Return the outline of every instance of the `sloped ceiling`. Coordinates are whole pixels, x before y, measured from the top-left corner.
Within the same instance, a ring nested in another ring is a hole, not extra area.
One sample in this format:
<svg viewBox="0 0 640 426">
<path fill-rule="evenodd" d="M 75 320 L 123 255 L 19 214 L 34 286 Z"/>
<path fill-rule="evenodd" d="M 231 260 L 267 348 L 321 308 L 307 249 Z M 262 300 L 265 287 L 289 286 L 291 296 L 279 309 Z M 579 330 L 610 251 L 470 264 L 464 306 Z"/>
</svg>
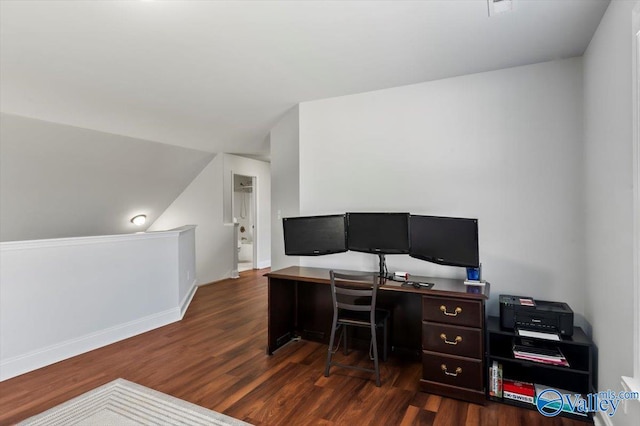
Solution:
<svg viewBox="0 0 640 426">
<path fill-rule="evenodd" d="M 0 241 L 7 241 L 129 233 L 143 230 L 156 219 L 213 158 L 214 154 L 206 152 L 52 123 L 3 113 L 0 117 Z M 146 214 L 149 220 L 145 226 L 138 228 L 129 221 L 133 215 Z"/>
<path fill-rule="evenodd" d="M 365 1 L 59 1 L 0 1 L 0 109 L 5 112 L 86 128 L 214 152 L 269 154 L 267 134 L 284 112 L 299 102 L 381 89 L 448 77 L 582 55 L 610 1 L 606 0 L 514 0 L 514 11 L 489 18 L 485 0 Z"/>
</svg>

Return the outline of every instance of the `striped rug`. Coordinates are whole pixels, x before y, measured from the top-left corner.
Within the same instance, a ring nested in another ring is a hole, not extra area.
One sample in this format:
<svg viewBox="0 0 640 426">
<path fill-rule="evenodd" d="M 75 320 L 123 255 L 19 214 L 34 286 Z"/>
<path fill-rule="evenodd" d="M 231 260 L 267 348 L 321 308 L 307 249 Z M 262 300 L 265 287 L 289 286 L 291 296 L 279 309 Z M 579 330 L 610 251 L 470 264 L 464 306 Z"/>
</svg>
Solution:
<svg viewBox="0 0 640 426">
<path fill-rule="evenodd" d="M 202 425 L 231 426 L 249 425 L 244 422 L 123 379 L 118 379 L 90 391 L 20 423 L 20 425 L 66 425 L 93 426 L 116 425 L 120 426 L 139 425 Z"/>
</svg>

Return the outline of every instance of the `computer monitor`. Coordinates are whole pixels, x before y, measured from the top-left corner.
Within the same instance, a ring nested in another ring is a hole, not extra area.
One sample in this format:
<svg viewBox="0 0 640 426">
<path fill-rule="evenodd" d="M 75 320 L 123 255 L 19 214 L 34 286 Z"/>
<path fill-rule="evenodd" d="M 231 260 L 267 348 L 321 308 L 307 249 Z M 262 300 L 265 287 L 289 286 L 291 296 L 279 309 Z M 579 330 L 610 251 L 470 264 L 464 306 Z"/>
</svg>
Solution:
<svg viewBox="0 0 640 426">
<path fill-rule="evenodd" d="M 346 238 L 346 215 L 340 215 L 312 216 L 283 218 L 285 253 L 286 255 L 309 256 L 314 256 L 345 252 L 347 251 Z"/>
<path fill-rule="evenodd" d="M 430 216 L 410 215 L 410 248 L 409 255 L 415 258 L 439 264 L 454 266 L 471 267 L 479 267 L 478 219 Z"/>
<path fill-rule="evenodd" d="M 404 254 L 409 253 L 409 213 L 363 213 L 356 212 L 352 213 L 347 213 L 347 219 L 348 249 L 354 251 L 381 254 Z"/>
</svg>

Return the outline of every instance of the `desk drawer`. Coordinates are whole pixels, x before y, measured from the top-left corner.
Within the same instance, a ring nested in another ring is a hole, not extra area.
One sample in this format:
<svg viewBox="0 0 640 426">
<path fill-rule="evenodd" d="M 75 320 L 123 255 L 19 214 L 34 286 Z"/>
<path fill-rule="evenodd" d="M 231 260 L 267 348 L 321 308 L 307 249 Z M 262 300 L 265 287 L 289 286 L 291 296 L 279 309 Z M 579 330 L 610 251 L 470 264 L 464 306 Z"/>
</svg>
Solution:
<svg viewBox="0 0 640 426">
<path fill-rule="evenodd" d="M 483 391 L 482 370 L 482 361 L 478 360 L 444 355 L 423 351 L 423 379 L 463 388 Z"/>
<path fill-rule="evenodd" d="M 481 328 L 483 323 L 483 313 L 481 301 L 439 297 L 423 296 L 422 303 L 423 320 L 449 324 L 469 326 Z"/>
<path fill-rule="evenodd" d="M 422 347 L 426 350 L 467 357 L 482 359 L 482 329 L 461 327 L 429 322 L 423 322 L 422 329 Z"/>
</svg>

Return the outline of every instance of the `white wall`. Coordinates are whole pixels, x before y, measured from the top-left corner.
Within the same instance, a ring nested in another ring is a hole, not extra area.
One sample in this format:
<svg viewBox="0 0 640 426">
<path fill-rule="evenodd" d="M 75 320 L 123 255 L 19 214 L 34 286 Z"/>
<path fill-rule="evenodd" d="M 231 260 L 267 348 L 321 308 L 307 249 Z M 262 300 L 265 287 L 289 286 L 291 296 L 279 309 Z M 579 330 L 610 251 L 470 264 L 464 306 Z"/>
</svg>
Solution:
<svg viewBox="0 0 640 426">
<path fill-rule="evenodd" d="M 272 189 L 271 224 L 272 237 L 271 250 L 272 270 L 299 264 L 299 257 L 284 256 L 284 244 L 282 218 L 300 216 L 300 189 L 299 178 L 300 174 L 299 153 L 299 105 L 287 112 L 270 132 L 272 175 Z"/>
<path fill-rule="evenodd" d="M 198 284 L 203 284 L 229 277 L 231 272 L 233 257 L 232 248 L 233 228 L 224 226 L 223 222 L 222 199 L 223 156 L 218 154 L 160 216 L 149 228 L 150 231 L 156 231 L 170 229 L 185 223 L 190 223 L 198 225 L 198 232 L 195 239 L 196 263 L 196 276 Z"/>
<path fill-rule="evenodd" d="M 497 314 L 497 297 L 500 293 L 529 295 L 541 299 L 566 301 L 579 314 L 583 312 L 584 267 L 582 198 L 582 64 L 579 58 L 507 69 L 355 95 L 304 103 L 300 105 L 300 214 L 326 214 L 350 211 L 407 211 L 413 213 L 479 218 L 480 257 L 485 278 L 492 283 L 491 314 Z M 403 270 L 426 275 L 464 277 L 464 269 L 436 265 L 402 256 L 386 256 L 390 270 Z M 371 255 L 350 253 L 302 259 L 301 264 L 377 270 L 377 258 Z"/>
<path fill-rule="evenodd" d="M 258 229 L 258 267 L 269 267 L 270 227 L 269 228 L 270 182 L 268 171 L 269 167 L 268 163 L 219 153 L 149 228 L 152 231 L 170 229 L 185 223 L 192 223 L 198 225 L 198 232 L 196 236 L 196 274 L 198 284 L 204 284 L 230 277 L 233 269 L 233 258 L 237 245 L 233 235 L 233 227 L 225 224 L 223 212 L 224 174 L 231 173 L 227 168 L 228 164 L 237 165 L 238 173 L 251 176 L 258 176 L 258 214 L 260 218 L 257 224 Z M 228 196 L 230 196 L 231 187 L 229 182 Z"/>
<path fill-rule="evenodd" d="M 620 375 L 633 375 L 633 273 L 632 110 L 632 11 L 635 1 L 612 1 L 597 30 L 584 56 L 584 87 L 585 181 L 586 240 L 585 315 L 593 327 L 593 339 L 598 347 L 599 389 L 621 390 Z M 636 425 L 640 415 L 640 404 L 635 404 L 627 416 L 620 411 L 611 419 L 615 425 Z"/>
<path fill-rule="evenodd" d="M 152 329 L 179 320 L 195 292 L 195 261 L 193 257 L 194 227 L 185 227 L 174 231 L 155 233 L 12 242 L 0 243 L 0 381 Z"/>
</svg>

